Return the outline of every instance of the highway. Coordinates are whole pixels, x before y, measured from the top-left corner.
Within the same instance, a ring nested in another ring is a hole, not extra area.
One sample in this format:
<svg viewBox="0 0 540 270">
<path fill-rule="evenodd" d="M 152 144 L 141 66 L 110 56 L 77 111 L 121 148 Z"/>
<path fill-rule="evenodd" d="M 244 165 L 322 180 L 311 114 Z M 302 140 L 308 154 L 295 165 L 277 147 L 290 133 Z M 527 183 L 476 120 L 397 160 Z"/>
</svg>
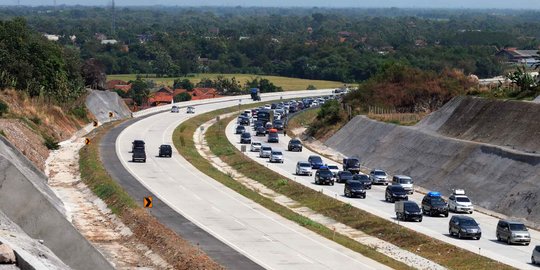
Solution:
<svg viewBox="0 0 540 270">
<path fill-rule="evenodd" d="M 141 184 L 169 207 L 210 234 L 262 267 L 268 269 L 389 269 L 389 268 L 318 235 L 266 209 L 231 190 L 196 169 L 173 149 L 173 158 L 156 158 L 159 144 L 172 144 L 172 135 L 175 128 L 184 121 L 194 116 L 186 114 L 183 108 L 180 113 L 171 113 L 167 111 L 146 117 L 127 126 L 116 138 L 115 151 L 121 165 Z M 224 98 L 218 103 L 216 98 L 213 103 L 196 106 L 196 115 L 205 112 L 227 107 L 238 105 L 238 98 L 242 98 L 242 103 L 252 102 L 247 96 L 231 98 Z M 147 163 L 131 163 L 131 142 L 135 139 L 142 139 L 146 142 Z M 330 93 L 330 91 L 306 91 L 298 93 L 269 94 L 275 97 L 291 95 L 297 96 Z M 182 106 L 197 104 L 197 102 L 185 102 Z M 263 95 L 263 102 L 269 98 Z M 237 267 L 230 267 L 234 269 L 241 269 Z"/>
<path fill-rule="evenodd" d="M 425 216 L 421 223 L 413 222 L 400 222 L 399 224 L 429 236 L 482 255 L 515 267 L 519 269 L 537 269 L 530 262 L 531 255 L 535 244 L 540 244 L 540 232 L 531 230 L 532 244 L 528 246 L 516 245 L 510 246 L 501 242 L 497 242 L 495 232 L 498 219 L 475 211 L 472 215 L 480 225 L 483 237 L 479 240 L 461 240 L 448 235 L 448 223 L 450 218 L 454 213 L 450 212 L 450 217 L 431 217 Z M 385 186 L 373 186 L 372 190 L 367 190 L 367 199 L 348 198 L 343 195 L 343 184 L 336 183 L 332 186 L 314 185 L 314 176 L 295 176 L 296 161 L 307 161 L 308 157 L 317 154 L 304 147 L 303 152 L 287 152 L 287 145 L 290 138 L 281 134 L 279 143 L 266 143 L 266 137 L 256 137 L 251 127 L 247 129 L 252 133 L 252 140 L 261 142 L 283 152 L 284 164 L 277 164 L 269 163 L 267 159 L 259 158 L 258 153 L 246 152 L 247 156 L 284 176 L 315 190 L 322 190 L 324 194 L 345 202 L 376 215 L 393 222 L 398 222 L 395 218 L 394 204 L 385 202 Z M 227 125 L 226 130 L 227 138 L 240 150 L 239 135 L 235 135 L 236 119 Z M 408 198 L 420 204 L 424 195 L 416 193 Z M 322 157 L 326 164 L 335 164 L 342 168 L 341 164 Z"/>
</svg>

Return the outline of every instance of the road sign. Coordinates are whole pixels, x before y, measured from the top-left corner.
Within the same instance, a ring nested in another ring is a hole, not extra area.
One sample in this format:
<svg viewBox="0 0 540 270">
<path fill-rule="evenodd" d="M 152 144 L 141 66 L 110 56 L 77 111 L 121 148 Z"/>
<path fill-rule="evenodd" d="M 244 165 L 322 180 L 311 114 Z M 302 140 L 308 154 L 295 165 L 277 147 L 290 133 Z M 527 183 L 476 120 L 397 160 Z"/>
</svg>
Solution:
<svg viewBox="0 0 540 270">
<path fill-rule="evenodd" d="M 113 112 L 109 112 L 109 118 L 111 118 L 115 115 L 114 114 Z"/>
<path fill-rule="evenodd" d="M 153 206 L 153 202 L 152 204 L 153 199 L 152 196 L 147 196 L 149 197 L 144 197 L 144 208 L 152 208 Z"/>
<path fill-rule="evenodd" d="M 93 121 L 93 126 L 96 127 L 98 126 L 98 122 L 97 121 Z"/>
<path fill-rule="evenodd" d="M 85 138 L 85 143 L 87 146 L 90 142 L 90 139 L 89 138 Z"/>
</svg>

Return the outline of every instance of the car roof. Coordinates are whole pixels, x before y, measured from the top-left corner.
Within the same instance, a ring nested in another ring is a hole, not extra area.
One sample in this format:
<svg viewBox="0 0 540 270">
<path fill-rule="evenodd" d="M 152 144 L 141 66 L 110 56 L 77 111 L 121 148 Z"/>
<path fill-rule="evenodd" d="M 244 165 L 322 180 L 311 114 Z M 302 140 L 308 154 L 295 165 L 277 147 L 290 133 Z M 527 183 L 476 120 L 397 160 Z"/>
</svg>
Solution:
<svg viewBox="0 0 540 270">
<path fill-rule="evenodd" d="M 260 142 L 252 142 L 252 144 L 257 144 L 262 145 L 262 143 Z"/>
<path fill-rule="evenodd" d="M 523 222 L 517 221 L 505 220 L 501 220 L 501 222 L 504 222 L 510 224 L 524 224 Z"/>
<path fill-rule="evenodd" d="M 455 217 L 455 218 L 464 220 L 466 219 L 470 220 L 474 220 L 474 218 L 468 216 L 460 215 L 456 215 L 452 216 Z"/>
<path fill-rule="evenodd" d="M 308 166 L 312 166 L 311 165 L 308 161 L 298 161 L 297 164 L 304 164 Z"/>
<path fill-rule="evenodd" d="M 400 178 L 411 179 L 411 177 L 404 175 L 394 175 L 394 177 Z"/>
</svg>

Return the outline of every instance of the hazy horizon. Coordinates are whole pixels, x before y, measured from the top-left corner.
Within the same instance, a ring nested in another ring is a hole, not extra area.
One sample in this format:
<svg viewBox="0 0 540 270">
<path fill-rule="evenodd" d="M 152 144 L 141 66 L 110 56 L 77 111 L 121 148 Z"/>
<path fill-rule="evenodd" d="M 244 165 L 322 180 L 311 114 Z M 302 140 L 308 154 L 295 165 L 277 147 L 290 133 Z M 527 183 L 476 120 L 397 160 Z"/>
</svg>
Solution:
<svg viewBox="0 0 540 270">
<path fill-rule="evenodd" d="M 463 0 L 448 1 L 434 0 L 411 0 L 407 1 L 397 0 L 366 0 L 362 1 L 354 0 L 336 0 L 332 1 L 320 0 L 299 0 L 295 1 L 279 0 L 213 0 L 186 0 L 182 1 L 174 0 L 156 0 L 151 4 L 144 0 L 115 0 L 116 6 L 155 6 L 159 5 L 166 6 L 228 6 L 257 7 L 313 7 L 336 8 L 388 8 L 392 7 L 403 8 L 427 8 L 470 9 L 510 9 L 523 10 L 540 9 L 540 0 L 518 0 L 510 2 L 503 0 L 494 0 L 490 1 L 482 0 L 477 1 Z M 56 5 L 65 5 L 72 6 L 76 5 L 91 6 L 106 6 L 111 4 L 112 0 L 56 0 Z M 0 0 L 0 5 L 9 6 L 13 6 L 19 4 L 25 6 L 52 6 L 55 0 Z"/>
</svg>

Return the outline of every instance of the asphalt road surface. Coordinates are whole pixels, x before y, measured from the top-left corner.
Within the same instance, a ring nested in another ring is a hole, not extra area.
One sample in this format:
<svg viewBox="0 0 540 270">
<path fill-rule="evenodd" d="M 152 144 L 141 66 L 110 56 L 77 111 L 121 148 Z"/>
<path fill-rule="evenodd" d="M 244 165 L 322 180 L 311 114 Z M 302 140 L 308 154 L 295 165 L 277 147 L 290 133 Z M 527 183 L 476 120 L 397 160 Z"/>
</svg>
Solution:
<svg viewBox="0 0 540 270">
<path fill-rule="evenodd" d="M 532 240 L 530 246 L 516 245 L 510 245 L 496 241 L 496 227 L 498 219 L 488 215 L 476 212 L 471 215 L 480 225 L 482 232 L 481 240 L 458 239 L 450 236 L 448 232 L 448 223 L 450 218 L 454 213 L 450 212 L 449 218 L 424 216 L 422 223 L 412 222 L 400 222 L 401 225 L 443 241 L 515 267 L 519 269 L 537 269 L 530 262 L 531 255 L 535 245 L 540 243 L 540 232 L 530 230 Z M 246 152 L 246 155 L 280 174 L 315 190 L 322 190 L 323 193 L 393 222 L 396 222 L 393 203 L 385 202 L 385 186 L 373 186 L 372 190 L 368 190 L 366 199 L 344 197 L 344 185 L 336 182 L 334 186 L 314 185 L 314 176 L 295 176 L 296 165 L 297 161 L 307 161 L 309 156 L 317 154 L 304 147 L 302 152 L 287 152 L 287 145 L 290 138 L 279 134 L 280 143 L 267 143 L 266 137 L 257 137 L 251 127 L 246 129 L 252 133 L 252 141 L 258 141 L 270 146 L 274 149 L 282 150 L 284 158 L 284 164 L 269 163 L 268 159 L 258 158 L 258 153 Z M 227 138 L 240 150 L 240 137 L 235 134 L 236 120 L 228 124 L 226 130 Z M 416 193 L 408 198 L 420 204 L 424 195 Z M 325 164 L 336 164 L 340 169 L 343 165 L 322 157 Z M 312 174 L 315 175 L 315 169 Z"/>
<path fill-rule="evenodd" d="M 172 133 L 178 125 L 193 115 L 188 115 L 183 108 L 179 113 L 165 112 L 150 116 L 134 123 L 125 128 L 116 139 L 116 153 L 122 166 L 150 192 L 171 208 L 213 236 L 261 266 L 268 269 L 389 269 L 387 267 L 320 236 L 264 208 L 240 195 L 200 172 L 190 164 L 173 149 L 173 158 L 156 158 L 160 144 L 172 144 Z M 146 142 L 147 163 L 131 163 L 131 142 L 135 139 L 142 139 Z M 239 100 L 196 106 L 196 114 L 237 105 Z M 331 91 L 310 91 L 309 95 L 327 93 Z M 294 93 L 283 93 L 283 98 L 293 97 Z M 242 103 L 252 102 L 244 95 Z M 194 103 L 182 103 L 183 106 Z"/>
</svg>

